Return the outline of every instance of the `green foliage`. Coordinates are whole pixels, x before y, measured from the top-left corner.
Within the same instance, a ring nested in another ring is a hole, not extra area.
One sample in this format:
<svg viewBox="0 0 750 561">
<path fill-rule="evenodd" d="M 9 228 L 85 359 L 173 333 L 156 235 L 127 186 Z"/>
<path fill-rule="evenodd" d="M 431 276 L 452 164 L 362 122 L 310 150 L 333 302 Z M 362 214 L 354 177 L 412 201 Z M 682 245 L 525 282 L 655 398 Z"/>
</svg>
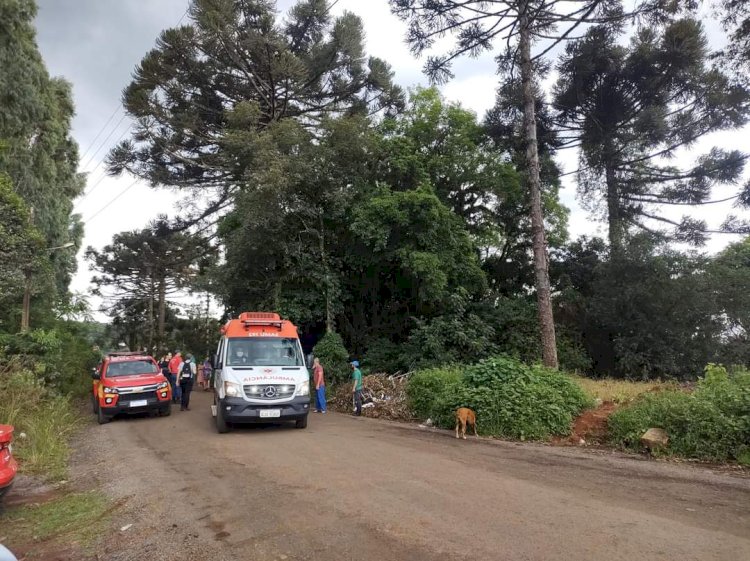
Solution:
<svg viewBox="0 0 750 561">
<path fill-rule="evenodd" d="M 579 190 L 590 205 L 605 204 L 612 250 L 618 250 L 627 239 L 629 228 L 652 232 L 654 220 L 671 229 L 670 235 L 679 241 L 700 244 L 706 239 L 706 222 L 685 216 L 680 222 L 663 217 L 663 205 L 700 205 L 710 200 L 714 185 L 735 184 L 741 178 L 746 156 L 737 150 L 727 151 L 715 147 L 703 155 L 692 157 L 690 167 L 682 169 L 664 157 L 712 132 L 742 128 L 747 121 L 750 93 L 739 85 L 732 83 L 722 69 L 708 63 L 712 56 L 702 24 L 696 18 L 670 18 L 662 25 L 643 25 L 634 33 L 627 48 L 623 46 L 624 27 L 605 25 L 591 27 L 582 38 L 568 44 L 558 66 L 560 76 L 555 89 L 555 106 L 568 138 L 581 144 L 582 156 Z M 722 228 L 737 230 L 730 217 Z"/>
<path fill-rule="evenodd" d="M 610 438 L 614 444 L 640 450 L 640 438 L 647 429 L 652 427 L 665 429 L 671 440 L 666 453 L 714 461 L 739 460 L 745 461 L 750 444 L 750 371 L 742 370 L 730 374 L 721 366 L 709 365 L 692 394 L 674 390 L 645 394 L 631 405 L 615 412 L 609 419 Z"/>
<path fill-rule="evenodd" d="M 0 420 L 15 427 L 14 454 L 18 457 L 22 472 L 30 474 L 40 475 L 51 480 L 63 479 L 67 472 L 67 462 L 69 454 L 69 440 L 80 424 L 80 419 L 69 397 L 64 397 L 50 390 L 36 372 L 26 368 L 22 361 L 2 359 L 0 363 Z M 26 433 L 26 438 L 19 437 L 20 433 Z"/>
<path fill-rule="evenodd" d="M 454 414 L 463 385 L 463 366 L 443 366 L 416 371 L 409 379 L 407 387 L 407 396 L 410 408 L 418 419 L 432 419 L 437 426 L 448 427 L 455 421 Z"/>
<path fill-rule="evenodd" d="M 409 380 L 408 393 L 410 401 L 417 416 L 424 417 L 428 415 L 445 428 L 451 428 L 454 423 L 453 413 L 457 407 L 468 406 L 477 412 L 479 429 L 483 434 L 528 440 L 545 440 L 554 435 L 569 434 L 573 418 L 593 402 L 568 375 L 538 366 L 528 366 L 515 359 L 500 356 L 484 360 L 461 370 L 450 368 L 437 368 L 418 372 Z"/>
<path fill-rule="evenodd" d="M 568 333 L 583 344 L 592 361 L 592 371 L 599 376 L 612 376 L 640 380 L 672 378 L 689 380 L 709 361 L 734 360 L 741 363 L 750 353 L 744 328 L 748 321 L 745 282 L 750 280 L 742 253 L 735 247 L 713 260 L 700 255 L 681 253 L 646 235 L 636 235 L 616 254 L 608 257 L 599 239 L 572 244 L 553 268 L 561 290 L 556 317 Z"/>
<path fill-rule="evenodd" d="M 367 342 L 367 349 L 366 353 L 363 357 L 362 363 L 370 372 L 377 373 L 387 373 L 406 372 L 405 367 L 402 362 L 403 353 L 403 346 L 386 338 L 378 338 Z"/>
<path fill-rule="evenodd" d="M 21 197 L 15 193 L 8 177 L 0 171 L 0 216 L 4 217 L 0 224 L 0 303 L 7 308 L 18 306 L 23 288 L 24 272 L 30 272 L 40 268 L 41 263 L 37 262 L 36 252 L 43 246 L 43 241 L 40 235 L 32 225 L 29 209 Z M 0 323 L 5 318 L 0 313 Z"/>
<path fill-rule="evenodd" d="M 38 230 L 44 246 L 55 247 L 71 242 L 77 245 L 82 237 L 80 218 L 73 214 L 73 200 L 83 192 L 84 178 L 78 171 L 78 148 L 70 133 L 74 110 L 70 85 L 62 79 L 49 77 L 36 43 L 33 24 L 37 9 L 34 0 L 0 1 L 0 91 L 3 97 L 0 106 L 0 176 L 9 175 L 16 193 L 22 198 L 26 208 L 33 208 L 33 224 Z M 71 274 L 76 268 L 75 251 L 61 250 L 44 256 L 50 274 L 33 276 L 32 294 L 49 308 L 56 299 L 65 297 Z M 13 222 L 13 218 L 3 211 L 3 222 Z"/>
<path fill-rule="evenodd" d="M 335 332 L 329 331 L 318 341 L 313 350 L 314 356 L 318 358 L 325 371 L 328 382 L 332 384 L 340 383 L 344 382 L 350 378 L 349 354 L 345 347 L 341 336 Z"/>
<path fill-rule="evenodd" d="M 87 339 L 81 325 L 74 322 L 61 322 L 58 328 L 50 331 L 40 330 L 32 330 L 24 333 L 0 335 L 0 359 L 13 361 L 35 375 L 45 388 L 58 395 L 83 397 L 90 389 L 89 370 L 97 364 L 99 357 L 92 349 L 92 345 Z"/>
<path fill-rule="evenodd" d="M 107 497 L 101 491 L 90 491 L 79 493 L 68 493 L 41 504 L 33 504 L 20 507 L 0 516 L 0 521 L 4 527 L 4 535 L 7 528 L 7 539 L 16 543 L 30 543 L 35 540 L 45 541 L 61 537 L 68 543 L 73 542 L 85 545 L 95 542 L 108 528 L 111 506 Z"/>
<path fill-rule="evenodd" d="M 178 230 L 179 224 L 171 224 L 165 216 L 160 216 L 145 228 L 116 234 L 111 242 L 99 251 L 91 247 L 86 249 L 86 257 L 99 274 L 92 278 L 95 294 L 108 296 L 116 300 L 116 304 L 108 308 L 107 312 L 120 326 L 132 348 L 163 346 L 167 341 L 166 327 L 168 298 L 187 287 L 198 288 L 197 276 L 210 248 L 205 239 Z"/>
<path fill-rule="evenodd" d="M 546 439 L 553 435 L 564 435 L 569 434 L 573 418 L 592 402 L 576 384 L 564 374 L 538 366 L 530 367 L 518 361 L 504 357 L 495 357 L 481 362 L 468 369 L 465 376 L 466 389 L 463 398 L 463 404 L 475 410 L 481 422 L 482 430 L 489 434 L 521 439 Z"/>
</svg>

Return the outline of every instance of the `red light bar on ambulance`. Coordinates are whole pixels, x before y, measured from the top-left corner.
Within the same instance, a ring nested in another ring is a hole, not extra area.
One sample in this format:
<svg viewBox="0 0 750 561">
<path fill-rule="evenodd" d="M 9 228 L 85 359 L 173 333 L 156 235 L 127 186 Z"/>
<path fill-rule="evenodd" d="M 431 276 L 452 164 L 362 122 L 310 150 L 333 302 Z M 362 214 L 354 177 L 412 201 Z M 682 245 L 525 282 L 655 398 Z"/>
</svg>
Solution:
<svg viewBox="0 0 750 561">
<path fill-rule="evenodd" d="M 281 329 L 283 323 L 279 315 L 275 313 L 255 312 L 245 312 L 240 314 L 239 319 L 242 324 L 246 326 L 274 326 Z"/>
</svg>

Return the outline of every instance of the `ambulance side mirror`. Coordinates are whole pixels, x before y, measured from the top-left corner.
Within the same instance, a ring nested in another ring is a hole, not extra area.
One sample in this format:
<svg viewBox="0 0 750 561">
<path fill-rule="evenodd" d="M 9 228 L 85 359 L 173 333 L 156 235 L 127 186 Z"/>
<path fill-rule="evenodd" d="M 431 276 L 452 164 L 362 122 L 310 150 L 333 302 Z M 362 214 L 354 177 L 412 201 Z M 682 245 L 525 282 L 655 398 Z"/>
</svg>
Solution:
<svg viewBox="0 0 750 561">
<path fill-rule="evenodd" d="M 101 376 L 97 368 L 92 368 L 91 377 L 95 380 L 100 380 L 101 378 Z"/>
<path fill-rule="evenodd" d="M 313 365 L 314 355 L 312 354 L 308 354 L 306 357 L 306 365 L 307 369 L 312 369 Z"/>
</svg>

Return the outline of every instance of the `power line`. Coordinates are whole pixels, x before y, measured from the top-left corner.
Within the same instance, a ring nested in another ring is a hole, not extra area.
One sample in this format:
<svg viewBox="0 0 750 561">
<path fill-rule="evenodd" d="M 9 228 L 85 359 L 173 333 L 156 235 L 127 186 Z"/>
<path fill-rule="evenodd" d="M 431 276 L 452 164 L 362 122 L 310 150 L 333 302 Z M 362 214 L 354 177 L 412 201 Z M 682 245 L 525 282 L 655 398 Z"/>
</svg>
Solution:
<svg viewBox="0 0 750 561">
<path fill-rule="evenodd" d="M 78 204 L 87 198 L 96 188 L 107 176 L 106 170 L 101 177 L 85 192 L 81 196 L 78 200 Z M 132 122 L 120 135 L 115 141 L 115 145 L 126 135 L 132 126 Z M 102 159 L 94 168 L 90 173 L 93 173 L 98 167 L 102 165 L 103 161 Z"/>
<path fill-rule="evenodd" d="M 81 166 L 84 169 L 93 162 L 94 159 L 112 136 L 123 121 L 127 118 L 127 114 L 123 114 L 121 118 L 107 136 L 100 144 L 96 151 L 92 154 L 86 163 Z M 132 123 L 128 125 L 127 130 L 129 130 L 132 125 Z"/>
<path fill-rule="evenodd" d="M 88 224 L 92 220 L 117 200 L 121 197 L 134 186 L 139 182 L 139 179 L 136 179 L 129 185 L 117 195 L 87 219 L 84 221 L 84 225 Z"/>
<path fill-rule="evenodd" d="M 86 149 L 82 156 L 79 157 L 79 162 L 85 159 L 89 152 L 101 135 L 117 113 L 121 108 L 120 104 L 118 104 L 108 119 L 102 127 Z"/>
</svg>

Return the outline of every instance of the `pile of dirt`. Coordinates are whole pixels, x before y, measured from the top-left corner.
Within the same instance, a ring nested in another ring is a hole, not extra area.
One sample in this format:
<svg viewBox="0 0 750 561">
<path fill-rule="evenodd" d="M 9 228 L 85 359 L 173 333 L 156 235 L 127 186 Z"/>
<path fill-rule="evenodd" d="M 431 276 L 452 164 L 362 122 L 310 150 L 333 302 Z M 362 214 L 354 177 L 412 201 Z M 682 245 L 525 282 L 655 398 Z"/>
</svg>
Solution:
<svg viewBox="0 0 750 561">
<path fill-rule="evenodd" d="M 553 442 L 557 444 L 588 445 L 598 445 L 605 444 L 607 440 L 607 422 L 610 415 L 617 409 L 618 405 L 611 401 L 605 401 L 595 408 L 586 410 L 574 420 L 571 436 L 564 438 L 553 439 Z"/>
<path fill-rule="evenodd" d="M 412 421 L 413 417 L 407 404 L 406 387 L 408 375 L 404 374 L 395 375 L 377 374 L 363 376 L 363 416 L 377 418 L 400 421 Z M 337 386 L 328 402 L 331 409 L 341 412 L 351 413 L 353 409 L 352 387 L 351 382 Z"/>
</svg>

